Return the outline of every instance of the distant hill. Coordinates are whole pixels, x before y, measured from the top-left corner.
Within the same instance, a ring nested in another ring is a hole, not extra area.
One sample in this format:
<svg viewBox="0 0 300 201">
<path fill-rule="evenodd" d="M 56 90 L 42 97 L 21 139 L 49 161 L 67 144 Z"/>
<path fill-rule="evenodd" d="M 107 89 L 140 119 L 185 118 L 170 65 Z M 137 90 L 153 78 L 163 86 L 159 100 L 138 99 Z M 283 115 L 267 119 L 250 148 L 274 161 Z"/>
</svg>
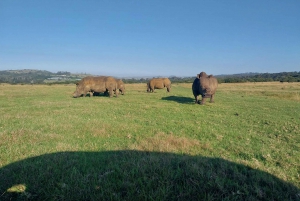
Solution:
<svg viewBox="0 0 300 201">
<path fill-rule="evenodd" d="M 50 71 L 34 70 L 29 69 L 26 69 L 22 70 L 10 70 L 0 71 L 0 82 L 5 83 L 9 83 L 13 84 L 20 83 L 43 83 L 44 80 L 50 77 L 54 73 L 48 72 Z"/>
<path fill-rule="evenodd" d="M 51 72 L 43 70 L 22 69 L 24 70 L 8 70 L 0 71 L 0 83 L 21 84 L 32 84 L 53 83 L 64 83 L 71 82 L 69 83 L 75 82 L 88 75 L 86 74 L 71 74 L 70 72 L 64 71 L 60 71 L 56 73 Z"/>
<path fill-rule="evenodd" d="M 92 74 L 73 74 L 69 72 L 65 71 L 59 71 L 55 73 L 43 70 L 22 69 L 24 70 L 8 70 L 0 71 L 0 83 L 21 84 L 38 84 L 61 83 L 74 83 L 86 76 L 90 75 Z M 300 71 L 298 72 L 292 72 L 270 73 L 252 73 L 254 72 L 226 75 L 215 75 L 217 78 L 219 83 L 229 83 L 252 82 L 267 82 L 271 81 L 290 82 L 300 82 Z M 184 77 L 170 76 L 169 78 L 172 83 L 192 83 L 196 77 Z M 141 78 L 123 78 L 124 83 L 145 83 L 153 77 L 143 77 Z"/>
</svg>

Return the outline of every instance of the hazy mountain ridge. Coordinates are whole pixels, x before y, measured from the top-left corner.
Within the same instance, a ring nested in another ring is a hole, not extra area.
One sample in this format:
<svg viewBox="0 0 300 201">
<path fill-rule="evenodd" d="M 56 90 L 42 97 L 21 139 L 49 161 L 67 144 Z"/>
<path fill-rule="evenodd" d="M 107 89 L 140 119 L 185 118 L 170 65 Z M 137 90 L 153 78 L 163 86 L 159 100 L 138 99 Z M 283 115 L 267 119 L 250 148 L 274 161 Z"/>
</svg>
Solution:
<svg viewBox="0 0 300 201">
<path fill-rule="evenodd" d="M 86 76 L 93 75 L 84 73 L 80 74 L 75 74 L 65 71 L 59 71 L 55 73 L 49 71 L 43 70 L 24 69 L 20 70 L 6 70 L 0 71 L 0 83 L 21 84 L 30 84 L 59 83 L 74 83 Z M 215 75 L 218 79 L 219 83 L 226 83 L 249 82 L 263 82 L 270 81 L 293 82 L 300 82 L 300 71 L 298 72 L 291 72 L 269 73 L 263 73 L 251 72 L 235 74 L 227 74 Z M 161 76 L 139 76 L 141 77 L 136 76 L 134 77 L 117 77 L 123 79 L 125 83 L 133 83 L 146 82 L 150 79 L 154 77 L 163 77 Z M 172 75 L 168 77 L 173 83 L 178 82 L 193 82 L 196 76 L 186 77 L 181 77 Z"/>
<path fill-rule="evenodd" d="M 56 73 L 44 70 L 23 69 L 21 70 L 8 70 L 0 71 L 0 83 L 5 83 L 16 84 L 21 83 L 25 84 L 32 83 L 30 84 L 39 83 L 37 84 L 56 82 L 74 82 L 81 79 L 86 76 L 91 75 L 89 74 L 71 74 L 70 72 L 64 71 L 59 71 Z"/>
</svg>

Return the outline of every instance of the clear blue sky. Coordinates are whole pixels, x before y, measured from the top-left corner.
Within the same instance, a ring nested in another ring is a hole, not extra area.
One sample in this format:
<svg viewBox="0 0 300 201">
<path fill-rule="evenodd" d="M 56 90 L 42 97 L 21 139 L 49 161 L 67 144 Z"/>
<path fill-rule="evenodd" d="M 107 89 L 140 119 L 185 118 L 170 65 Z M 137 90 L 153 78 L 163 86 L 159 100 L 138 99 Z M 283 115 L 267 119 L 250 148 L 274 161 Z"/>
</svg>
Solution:
<svg viewBox="0 0 300 201">
<path fill-rule="evenodd" d="M 249 72 L 273 73 L 287 71 L 300 71 L 300 0 L 151 0 L 27 0 L 0 0 L 0 70 L 27 69 L 47 70 L 52 72 L 67 71 L 74 73 L 91 73 L 97 75 L 128 76 L 193 76 L 202 71 L 215 75 L 222 74 L 231 74 Z"/>
</svg>

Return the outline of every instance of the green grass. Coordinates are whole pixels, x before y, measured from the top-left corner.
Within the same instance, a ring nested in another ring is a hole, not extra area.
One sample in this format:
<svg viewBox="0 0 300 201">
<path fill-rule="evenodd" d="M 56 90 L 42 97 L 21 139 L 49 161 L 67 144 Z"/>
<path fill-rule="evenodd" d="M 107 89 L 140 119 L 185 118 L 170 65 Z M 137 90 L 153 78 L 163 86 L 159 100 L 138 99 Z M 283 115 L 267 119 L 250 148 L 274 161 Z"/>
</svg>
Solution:
<svg viewBox="0 0 300 201">
<path fill-rule="evenodd" d="M 110 98 L 104 96 L 75 98 L 70 97 L 75 90 L 75 85 L 0 85 L 0 200 L 155 200 L 300 200 L 300 194 L 300 93 L 300 83 L 246 83 L 244 84 L 220 84 L 215 99 L 215 103 L 208 103 L 204 106 L 195 104 L 191 89 L 191 84 L 173 84 L 171 94 L 163 90 L 157 90 L 153 93 L 146 93 L 146 84 L 126 84 L 126 95 Z"/>
</svg>

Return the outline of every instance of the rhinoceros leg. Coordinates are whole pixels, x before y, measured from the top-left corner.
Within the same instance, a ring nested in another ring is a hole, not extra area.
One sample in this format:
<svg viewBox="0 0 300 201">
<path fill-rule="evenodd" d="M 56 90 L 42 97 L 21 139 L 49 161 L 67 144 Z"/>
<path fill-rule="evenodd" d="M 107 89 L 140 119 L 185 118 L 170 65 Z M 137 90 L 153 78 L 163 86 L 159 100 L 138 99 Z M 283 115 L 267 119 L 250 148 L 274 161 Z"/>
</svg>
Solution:
<svg viewBox="0 0 300 201">
<path fill-rule="evenodd" d="M 116 88 L 115 90 L 115 94 L 117 98 L 119 93 L 119 92 Z"/>
<path fill-rule="evenodd" d="M 198 102 L 198 96 L 197 92 L 193 91 L 193 94 L 195 98 L 195 104 L 199 103 Z"/>
<path fill-rule="evenodd" d="M 112 88 L 108 88 L 107 87 L 106 92 L 108 92 L 110 99 L 114 94 L 114 90 Z"/>
<path fill-rule="evenodd" d="M 203 105 L 205 104 L 207 98 L 208 98 L 212 99 L 212 95 L 208 94 L 204 94 L 206 95 L 202 95 L 202 99 L 200 104 Z"/>
<path fill-rule="evenodd" d="M 108 88 L 110 89 L 106 89 L 106 93 L 108 93 L 110 98 L 113 97 L 114 93 L 115 94 L 117 98 L 118 96 L 118 90 L 113 88 Z"/>
<path fill-rule="evenodd" d="M 214 103 L 215 102 L 214 99 L 214 95 L 216 94 L 212 94 L 210 99 L 210 103 Z"/>
<path fill-rule="evenodd" d="M 87 93 L 89 93 L 89 91 L 84 90 L 83 95 L 83 97 L 86 97 Z"/>
<path fill-rule="evenodd" d="M 203 95 L 202 97 L 202 101 L 201 99 L 200 105 L 204 105 L 206 101 L 206 99 Z"/>
</svg>

